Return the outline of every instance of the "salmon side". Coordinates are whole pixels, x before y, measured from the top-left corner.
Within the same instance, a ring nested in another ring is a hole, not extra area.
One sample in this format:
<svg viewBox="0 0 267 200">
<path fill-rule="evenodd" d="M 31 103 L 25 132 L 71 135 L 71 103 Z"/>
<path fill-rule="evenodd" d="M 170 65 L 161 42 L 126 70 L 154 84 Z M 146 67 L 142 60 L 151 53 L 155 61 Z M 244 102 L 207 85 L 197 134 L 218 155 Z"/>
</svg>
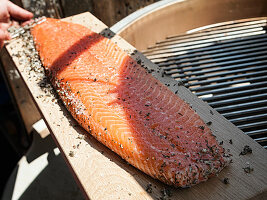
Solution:
<svg viewBox="0 0 267 200">
<path fill-rule="evenodd" d="M 43 22 L 37 25 L 31 30 L 40 58 L 53 85 L 67 108 L 82 127 L 95 137 L 99 141 L 115 152 L 132 165 L 149 175 L 162 181 L 167 184 L 179 187 L 188 187 L 203 181 L 218 173 L 229 163 L 229 159 L 224 150 L 218 143 L 208 126 L 203 122 L 195 111 L 191 109 L 189 105 L 171 91 L 143 68 L 132 58 L 113 42 L 103 36 L 92 31 L 85 26 L 48 18 Z"/>
</svg>

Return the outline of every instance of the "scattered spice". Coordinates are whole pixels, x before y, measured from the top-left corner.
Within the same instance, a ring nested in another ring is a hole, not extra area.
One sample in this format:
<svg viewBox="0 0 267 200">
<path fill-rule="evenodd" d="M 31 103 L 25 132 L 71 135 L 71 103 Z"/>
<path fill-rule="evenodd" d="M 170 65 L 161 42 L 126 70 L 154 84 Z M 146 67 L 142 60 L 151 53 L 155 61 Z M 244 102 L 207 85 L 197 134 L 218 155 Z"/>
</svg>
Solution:
<svg viewBox="0 0 267 200">
<path fill-rule="evenodd" d="M 224 178 L 223 181 L 224 184 L 229 184 L 229 178 Z"/>
<path fill-rule="evenodd" d="M 231 144 L 233 144 L 232 139 L 230 139 L 229 142 Z"/>
<path fill-rule="evenodd" d="M 210 114 L 213 115 L 214 115 L 213 111 L 211 110 L 210 109 Z"/>
<path fill-rule="evenodd" d="M 254 167 L 253 169 L 248 161 L 246 164 L 246 167 L 243 168 L 244 172 L 247 173 L 252 173 L 250 172 L 254 171 Z"/>
<path fill-rule="evenodd" d="M 253 153 L 252 152 L 252 150 L 250 146 L 246 145 L 245 145 L 243 149 L 239 155 L 244 155 Z"/>
<path fill-rule="evenodd" d="M 69 154 L 70 157 L 74 157 L 74 152 L 72 151 L 70 151 Z"/>
<path fill-rule="evenodd" d="M 211 120 L 210 122 L 209 120 L 206 124 L 209 126 L 212 124 Z"/>
<path fill-rule="evenodd" d="M 78 135 L 77 139 L 82 139 L 80 140 L 85 139 L 85 135 Z"/>
<path fill-rule="evenodd" d="M 171 158 L 169 157 L 171 156 L 167 155 L 162 154 L 163 157 L 166 158 Z"/>
<path fill-rule="evenodd" d="M 137 50 L 134 50 L 131 54 L 131 55 L 135 55 L 137 52 Z"/>
<path fill-rule="evenodd" d="M 183 86 L 185 84 L 181 81 L 179 81 L 178 84 L 178 86 Z"/>
<path fill-rule="evenodd" d="M 148 183 L 146 187 L 146 191 L 149 193 L 152 193 L 152 184 L 150 183 Z"/>
<path fill-rule="evenodd" d="M 162 190 L 161 191 L 162 196 L 159 198 L 162 200 L 168 199 L 167 198 L 172 196 L 170 189 L 166 188 L 165 188 Z"/>
</svg>

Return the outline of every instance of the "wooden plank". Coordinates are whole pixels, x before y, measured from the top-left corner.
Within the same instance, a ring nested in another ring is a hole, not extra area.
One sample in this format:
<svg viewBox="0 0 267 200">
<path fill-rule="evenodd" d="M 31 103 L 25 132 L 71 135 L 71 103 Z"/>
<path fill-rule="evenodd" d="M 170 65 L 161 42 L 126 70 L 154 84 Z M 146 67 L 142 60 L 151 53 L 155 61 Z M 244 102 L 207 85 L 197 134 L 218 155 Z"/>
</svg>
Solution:
<svg viewBox="0 0 267 200">
<path fill-rule="evenodd" d="M 25 126 L 26 130 L 28 134 L 30 133 L 32 129 L 32 125 L 36 122 L 41 119 L 41 116 L 33 101 L 33 100 L 24 82 L 21 78 L 19 73 L 18 72 L 16 67 L 12 61 L 10 56 L 6 49 L 3 49 L 0 55 L 2 63 L 2 71 L 8 84 L 11 91 L 14 97 L 14 99 L 20 114 Z"/>
<path fill-rule="evenodd" d="M 166 185 L 150 177 L 133 167 L 129 165 L 117 155 L 101 144 L 91 136 L 86 134 L 84 130 L 76 125 L 76 123 L 67 111 L 60 101 L 56 101 L 41 88 L 37 80 L 29 77 L 23 63 L 17 57 L 13 56 L 12 58 L 39 108 L 49 129 L 71 170 L 76 178 L 77 182 L 81 187 L 87 197 L 93 199 L 156 199 L 162 197 L 162 192 Z M 211 129 L 217 137 L 218 141 L 223 141 L 225 148 L 230 150 L 233 155 L 233 163 L 222 171 L 219 175 L 205 182 L 188 189 L 177 189 L 170 187 L 172 197 L 167 197 L 173 199 L 263 199 L 267 193 L 267 152 L 258 144 L 228 121 L 208 105 L 194 95 L 187 89 L 168 77 L 162 77 L 161 72 L 156 71 L 152 74 L 163 82 L 170 85 L 170 89 L 174 92 L 178 90 L 178 95 L 191 105 L 197 112 L 205 122 L 211 121 Z M 68 21 L 81 24 L 89 28 L 98 33 L 110 33 L 105 25 L 89 13 L 85 13 L 65 19 Z M 22 50 L 22 43 L 21 38 L 13 41 L 6 47 L 10 55 Z M 111 38 L 115 42 L 123 49 L 127 52 L 133 52 L 134 48 L 124 40 L 117 35 Z M 147 68 L 158 68 L 154 64 L 145 58 L 139 51 L 134 57 L 136 59 L 141 59 Z M 252 149 L 254 153 L 243 156 L 239 155 L 245 145 L 249 145 Z M 245 173 L 243 169 L 249 164 L 255 170 L 250 173 Z M 146 187 L 150 182 L 152 185 L 152 193 L 146 193 Z M 229 178 L 229 184 L 223 184 L 223 178 Z M 228 142 L 232 140 L 232 145 Z"/>
</svg>

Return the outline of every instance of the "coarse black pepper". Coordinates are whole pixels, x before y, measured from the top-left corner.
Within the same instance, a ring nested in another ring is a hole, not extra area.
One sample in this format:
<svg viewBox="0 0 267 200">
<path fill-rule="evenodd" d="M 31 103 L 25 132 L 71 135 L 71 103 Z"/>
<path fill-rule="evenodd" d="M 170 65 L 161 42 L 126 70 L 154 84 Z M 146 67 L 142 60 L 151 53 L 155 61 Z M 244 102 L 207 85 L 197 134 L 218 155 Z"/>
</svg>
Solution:
<svg viewBox="0 0 267 200">
<path fill-rule="evenodd" d="M 164 200 L 167 199 L 167 198 L 172 196 L 171 192 L 169 188 L 163 188 L 163 190 L 161 190 L 162 197 L 161 195 L 160 199 Z"/>
<path fill-rule="evenodd" d="M 244 167 L 243 169 L 245 173 L 252 173 L 250 172 L 254 171 L 254 167 L 253 169 L 252 167 L 248 165 L 249 166 Z"/>
<path fill-rule="evenodd" d="M 74 152 L 72 151 L 70 151 L 69 154 L 70 157 L 74 157 Z"/>
<path fill-rule="evenodd" d="M 210 122 L 209 120 L 206 124 L 209 126 L 212 124 L 211 120 Z"/>
<path fill-rule="evenodd" d="M 245 145 L 243 149 L 239 155 L 244 155 L 253 153 L 252 152 L 252 150 L 250 146 L 246 145 Z"/>
<path fill-rule="evenodd" d="M 229 178 L 224 178 L 223 181 L 224 184 L 229 184 Z"/>
<path fill-rule="evenodd" d="M 148 193 L 152 193 L 152 184 L 150 183 L 149 182 L 146 186 L 146 190 Z"/>
</svg>

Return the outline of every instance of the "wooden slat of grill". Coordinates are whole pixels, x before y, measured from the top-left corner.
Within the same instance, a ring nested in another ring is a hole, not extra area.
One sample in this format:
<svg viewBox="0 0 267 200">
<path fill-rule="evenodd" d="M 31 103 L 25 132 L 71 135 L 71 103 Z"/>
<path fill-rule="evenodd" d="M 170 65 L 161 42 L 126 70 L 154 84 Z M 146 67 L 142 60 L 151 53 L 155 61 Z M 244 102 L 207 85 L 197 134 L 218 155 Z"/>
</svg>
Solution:
<svg viewBox="0 0 267 200">
<path fill-rule="evenodd" d="M 24 80 L 54 139 L 78 183 L 83 191 L 87 198 L 94 199 L 156 199 L 162 197 L 161 190 L 167 186 L 158 181 L 151 178 L 135 168 L 129 165 L 118 156 L 98 142 L 92 136 L 87 136 L 84 140 L 78 139 L 82 134 L 86 134 L 82 129 L 72 125 L 76 124 L 73 119 L 61 103 L 49 101 L 49 98 L 45 98 L 45 94 L 36 81 L 28 78 L 23 64 L 19 63 L 18 58 L 12 57 L 15 64 Z M 166 77 L 164 79 L 160 76 L 155 74 L 162 81 L 167 82 L 171 85 L 170 89 L 175 92 L 178 88 L 178 95 L 191 105 L 202 118 L 205 122 L 212 121 L 211 129 L 217 137 L 219 141 L 223 141 L 225 148 L 230 150 L 233 155 L 233 163 L 221 172 L 218 177 L 214 177 L 206 182 L 195 186 L 189 189 L 180 189 L 170 188 L 172 196 L 171 199 L 238 199 L 263 198 L 267 193 L 267 152 L 258 144 L 250 138 L 201 100 L 199 99 L 183 86 L 178 86 L 175 81 Z M 65 19 L 86 26 L 99 33 L 104 30 L 106 26 L 89 13 L 85 13 Z M 12 55 L 22 49 L 20 40 L 13 40 L 6 48 L 5 53 Z M 117 35 L 111 39 L 116 42 L 119 46 L 127 51 L 135 49 Z M 242 156 L 238 156 L 245 145 L 249 145 L 253 150 L 253 154 Z M 147 67 L 153 68 L 156 66 L 139 53 L 134 57 L 140 57 Z M 252 173 L 246 174 L 242 168 L 246 167 L 248 161 L 254 169 Z M 152 183 L 152 193 L 147 193 L 146 188 L 149 183 Z M 223 184 L 223 178 L 229 178 L 229 184 Z M 76 144 L 80 144 L 78 149 L 73 148 Z M 229 140 L 233 140 L 233 144 L 229 144 Z M 73 151 L 74 155 L 69 153 Z"/>
</svg>

